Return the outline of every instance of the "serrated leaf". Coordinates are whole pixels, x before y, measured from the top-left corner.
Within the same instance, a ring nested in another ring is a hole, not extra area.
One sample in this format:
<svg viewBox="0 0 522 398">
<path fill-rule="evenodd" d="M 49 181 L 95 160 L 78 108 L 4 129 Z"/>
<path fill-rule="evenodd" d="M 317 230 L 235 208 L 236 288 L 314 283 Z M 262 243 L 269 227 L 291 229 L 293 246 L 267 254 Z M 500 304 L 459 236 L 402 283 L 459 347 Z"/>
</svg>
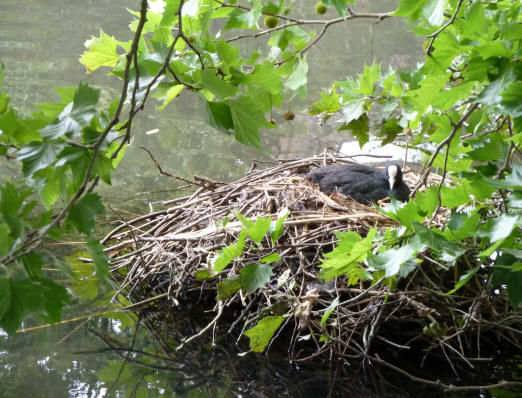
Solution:
<svg viewBox="0 0 522 398">
<path fill-rule="evenodd" d="M 341 240 L 335 249 L 331 252 L 325 254 L 326 259 L 322 259 L 320 267 L 321 268 L 319 276 L 327 281 L 348 272 L 358 264 L 364 261 L 371 252 L 376 232 L 376 228 L 371 228 L 364 240 L 356 232 L 340 234 L 337 235 Z"/>
<path fill-rule="evenodd" d="M 272 275 L 272 269 L 270 265 L 266 264 L 248 264 L 240 270 L 239 282 L 243 291 L 248 295 L 254 292 L 269 282 Z"/>
<path fill-rule="evenodd" d="M 425 248 L 418 237 L 414 237 L 410 242 L 398 248 L 393 248 L 373 256 L 368 259 L 369 264 L 375 268 L 385 270 L 385 277 L 391 277 L 398 274 L 403 277 L 409 274 L 416 266 L 419 260 L 414 256 Z"/>
<path fill-rule="evenodd" d="M 65 146 L 64 144 L 53 142 L 47 142 L 35 141 L 21 148 L 18 152 L 18 160 L 21 160 L 23 164 L 22 168 L 23 172 L 26 177 L 32 176 L 37 170 L 43 169 L 51 165 L 55 162 L 57 156 Z"/>
<path fill-rule="evenodd" d="M 263 318 L 252 328 L 243 333 L 250 339 L 250 345 L 251 349 L 255 352 L 263 352 L 275 333 L 279 328 L 285 319 L 285 316 L 268 316 Z"/>
<path fill-rule="evenodd" d="M 228 100 L 235 132 L 235 137 L 237 141 L 246 145 L 259 149 L 261 149 L 259 131 L 261 127 L 274 128 L 265 118 L 263 112 L 259 109 L 251 98 L 244 96 L 242 96 L 237 99 L 232 100 Z"/>
<path fill-rule="evenodd" d="M 218 256 L 211 259 L 211 264 L 212 270 L 215 274 L 219 274 L 234 258 L 241 256 L 243 248 L 246 238 L 246 230 L 241 230 L 240 234 L 236 243 L 223 248 Z"/>
<path fill-rule="evenodd" d="M 66 220 L 69 224 L 74 226 L 78 231 L 87 235 L 91 235 L 94 230 L 95 220 L 95 216 L 104 214 L 105 210 L 100 198 L 98 194 L 91 193 L 86 195 L 71 206 Z"/>
<path fill-rule="evenodd" d="M 217 284 L 217 301 L 223 300 L 229 297 L 238 291 L 242 287 L 237 279 L 226 278 Z"/>
<path fill-rule="evenodd" d="M 201 86 L 207 89 L 213 93 L 217 96 L 225 99 L 237 95 L 239 91 L 238 87 L 233 85 L 228 81 L 226 81 L 217 76 L 215 71 L 208 69 L 204 69 L 201 74 Z"/>
<path fill-rule="evenodd" d="M 253 242 L 259 243 L 261 242 L 270 228 L 271 224 L 271 220 L 269 217 L 263 218 L 265 217 L 258 217 L 255 223 L 246 230 L 247 234 Z"/>
<path fill-rule="evenodd" d="M 448 240 L 439 234 L 434 230 L 426 227 L 420 223 L 414 222 L 412 225 L 414 231 L 417 237 L 419 237 L 421 242 L 432 250 L 440 254 L 441 259 L 446 262 L 451 266 L 455 264 L 456 260 L 463 254 L 465 253 L 466 249 L 458 244 Z"/>
<path fill-rule="evenodd" d="M 338 95 L 334 90 L 330 92 L 324 92 L 320 93 L 321 100 L 313 104 L 310 108 L 309 113 L 315 115 L 323 112 L 330 113 L 334 113 L 338 111 L 340 107 L 340 99 Z"/>
<path fill-rule="evenodd" d="M 73 102 L 69 103 L 59 115 L 57 120 L 40 130 L 41 136 L 47 139 L 55 139 L 67 135 L 68 137 L 75 138 L 79 137 L 82 129 L 90 124 L 91 120 L 96 113 L 96 106 L 98 102 L 100 93 L 99 90 L 93 89 L 86 84 L 80 83 L 74 97 Z"/>
<path fill-rule="evenodd" d="M 356 100 L 351 100 L 342 105 L 342 117 L 340 121 L 345 125 L 347 125 L 351 122 L 360 118 L 363 113 L 364 99 L 354 99 Z"/>
<path fill-rule="evenodd" d="M 305 57 L 300 58 L 297 66 L 293 72 L 288 78 L 285 83 L 285 87 L 290 90 L 293 91 L 299 90 L 298 89 L 303 86 L 306 86 L 307 82 L 307 78 L 308 66 L 305 55 Z"/>
<path fill-rule="evenodd" d="M 349 124 L 344 124 L 337 130 L 340 131 L 349 130 L 352 136 L 356 138 L 361 149 L 369 140 L 369 119 L 366 113 L 363 113 L 362 116 L 355 120 L 352 120 Z"/>
<path fill-rule="evenodd" d="M 106 34 L 100 28 L 100 37 L 93 37 L 85 42 L 85 46 L 89 49 L 84 52 L 80 58 L 80 63 L 86 67 L 88 73 L 90 73 L 102 66 L 114 67 L 118 62 L 120 57 L 116 50 L 118 43 L 115 38 Z"/>
<path fill-rule="evenodd" d="M 162 98 L 163 100 L 163 104 L 156 109 L 161 110 L 162 110 L 175 98 L 179 95 L 185 86 L 180 84 L 176 84 L 167 89 L 167 90 Z"/>
<path fill-rule="evenodd" d="M 380 81 L 380 77 L 381 65 L 375 63 L 369 66 L 365 66 L 364 69 L 363 74 L 359 75 L 357 83 L 358 83 L 358 92 L 364 95 L 370 95 L 374 93 L 373 85 Z"/>
<path fill-rule="evenodd" d="M 224 132 L 228 133 L 234 129 L 234 123 L 232 117 L 231 108 L 227 103 L 223 102 L 213 102 L 205 101 L 205 106 L 207 123 L 216 128 Z"/>
</svg>

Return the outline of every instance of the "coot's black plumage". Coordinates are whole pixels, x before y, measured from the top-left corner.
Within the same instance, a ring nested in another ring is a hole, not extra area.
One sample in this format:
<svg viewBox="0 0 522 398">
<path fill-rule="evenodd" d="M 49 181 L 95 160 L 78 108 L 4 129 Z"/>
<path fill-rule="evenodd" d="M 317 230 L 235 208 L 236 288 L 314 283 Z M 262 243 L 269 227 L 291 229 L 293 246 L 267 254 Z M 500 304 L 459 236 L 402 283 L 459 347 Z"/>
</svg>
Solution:
<svg viewBox="0 0 522 398">
<path fill-rule="evenodd" d="M 318 168 L 305 175 L 307 179 L 318 184 L 323 192 L 331 193 L 338 192 L 354 199 L 363 204 L 369 204 L 385 198 L 391 196 L 400 201 L 407 201 L 410 193 L 410 190 L 403 180 L 401 168 L 398 164 L 389 164 L 383 171 L 379 169 L 365 165 L 354 164 L 352 165 L 332 165 Z"/>
</svg>

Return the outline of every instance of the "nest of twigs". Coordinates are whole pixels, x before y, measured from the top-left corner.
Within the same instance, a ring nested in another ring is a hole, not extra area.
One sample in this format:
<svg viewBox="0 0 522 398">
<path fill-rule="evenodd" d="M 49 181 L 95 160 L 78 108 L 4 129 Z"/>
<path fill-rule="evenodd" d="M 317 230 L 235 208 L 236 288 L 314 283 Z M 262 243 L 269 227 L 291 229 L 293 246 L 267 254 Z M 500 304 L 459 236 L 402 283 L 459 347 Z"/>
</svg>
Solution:
<svg viewBox="0 0 522 398">
<path fill-rule="evenodd" d="M 290 161 L 282 161 L 267 169 L 251 171 L 244 177 L 227 185 L 207 182 L 192 195 L 167 202 L 167 208 L 121 223 L 104 240 L 111 259 L 111 269 L 120 286 L 118 293 L 126 296 L 133 304 L 126 308 L 141 312 L 154 332 L 168 337 L 181 348 L 195 341 L 200 343 L 213 341 L 220 332 L 238 339 L 238 352 L 248 349 L 248 340 L 241 334 L 267 315 L 285 315 L 286 319 L 272 341 L 283 342 L 292 360 L 306 360 L 320 356 L 353 360 L 359 358 L 408 374 L 419 374 L 419 367 L 428 359 L 442 360 L 453 373 L 464 365 L 471 369 L 485 360 L 482 356 L 501 341 L 516 345 L 521 321 L 510 317 L 505 296 L 492 293 L 490 281 L 477 278 L 454 295 L 441 295 L 455 287 L 455 275 L 430 257 L 429 249 L 420 255 L 424 260 L 408 277 L 399 280 L 397 286 L 365 281 L 348 287 L 346 278 L 342 277 L 326 282 L 318 277 L 320 261 L 324 254 L 332 250 L 336 242 L 335 231 L 355 231 L 364 236 L 373 225 L 381 230 L 394 225 L 394 221 L 381 214 L 375 209 L 337 195 L 327 195 L 299 175 L 324 164 L 349 162 L 348 158 L 329 155 Z M 246 244 L 242 255 L 215 277 L 199 280 L 195 278 L 196 271 L 209 263 L 219 250 L 237 240 L 241 224 L 234 215 L 237 211 L 247 218 L 272 216 L 274 220 L 285 205 L 291 211 L 284 223 L 284 233 L 273 248 L 267 239 L 267 244 Z M 249 264 L 255 264 L 276 250 L 282 259 L 272 264 L 273 274 L 269 283 L 248 296 L 240 290 L 222 301 L 216 301 L 217 284 L 224 279 L 238 276 L 241 269 Z M 186 308 L 196 309 L 192 320 L 183 326 L 169 327 L 169 321 L 175 321 L 177 312 L 186 314 Z M 339 301 L 325 324 L 320 320 L 336 297 Z M 412 170 L 405 170 L 405 180 L 412 187 L 418 176 Z M 443 225 L 445 213 L 439 210 L 437 219 L 432 221 Z M 227 217 L 231 220 L 223 227 L 219 223 Z"/>
</svg>

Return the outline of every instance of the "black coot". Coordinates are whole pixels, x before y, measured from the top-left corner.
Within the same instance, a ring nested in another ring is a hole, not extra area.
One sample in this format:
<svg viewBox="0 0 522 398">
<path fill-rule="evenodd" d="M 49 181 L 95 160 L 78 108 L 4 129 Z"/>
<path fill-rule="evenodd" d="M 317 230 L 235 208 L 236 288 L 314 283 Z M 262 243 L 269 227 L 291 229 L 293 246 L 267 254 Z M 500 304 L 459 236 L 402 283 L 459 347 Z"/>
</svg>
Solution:
<svg viewBox="0 0 522 398">
<path fill-rule="evenodd" d="M 389 164 L 383 171 L 379 169 L 365 165 L 354 164 L 352 165 L 332 165 L 318 168 L 305 175 L 307 179 L 318 184 L 323 192 L 331 193 L 338 192 L 354 199 L 363 204 L 369 204 L 385 198 L 391 196 L 400 201 L 408 201 L 410 190 L 403 180 L 401 168 L 398 164 Z"/>
</svg>

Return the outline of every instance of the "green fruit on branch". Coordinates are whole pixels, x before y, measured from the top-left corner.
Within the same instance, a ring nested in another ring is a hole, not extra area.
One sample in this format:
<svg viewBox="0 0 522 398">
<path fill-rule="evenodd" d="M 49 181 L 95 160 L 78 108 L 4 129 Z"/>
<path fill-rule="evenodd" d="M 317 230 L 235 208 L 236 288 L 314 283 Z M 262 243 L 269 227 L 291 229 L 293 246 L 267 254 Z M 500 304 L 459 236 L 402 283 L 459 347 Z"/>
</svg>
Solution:
<svg viewBox="0 0 522 398">
<path fill-rule="evenodd" d="M 285 111 L 283 115 L 285 120 L 293 120 L 295 117 L 295 113 L 291 111 Z"/>
<path fill-rule="evenodd" d="M 315 10 L 317 14 L 322 15 L 326 13 L 328 8 L 324 5 L 322 1 L 318 1 L 315 6 Z"/>
<path fill-rule="evenodd" d="M 267 15 L 264 19 L 264 24 L 266 27 L 271 29 L 276 27 L 278 24 L 278 18 L 274 17 L 276 16 Z"/>
</svg>

